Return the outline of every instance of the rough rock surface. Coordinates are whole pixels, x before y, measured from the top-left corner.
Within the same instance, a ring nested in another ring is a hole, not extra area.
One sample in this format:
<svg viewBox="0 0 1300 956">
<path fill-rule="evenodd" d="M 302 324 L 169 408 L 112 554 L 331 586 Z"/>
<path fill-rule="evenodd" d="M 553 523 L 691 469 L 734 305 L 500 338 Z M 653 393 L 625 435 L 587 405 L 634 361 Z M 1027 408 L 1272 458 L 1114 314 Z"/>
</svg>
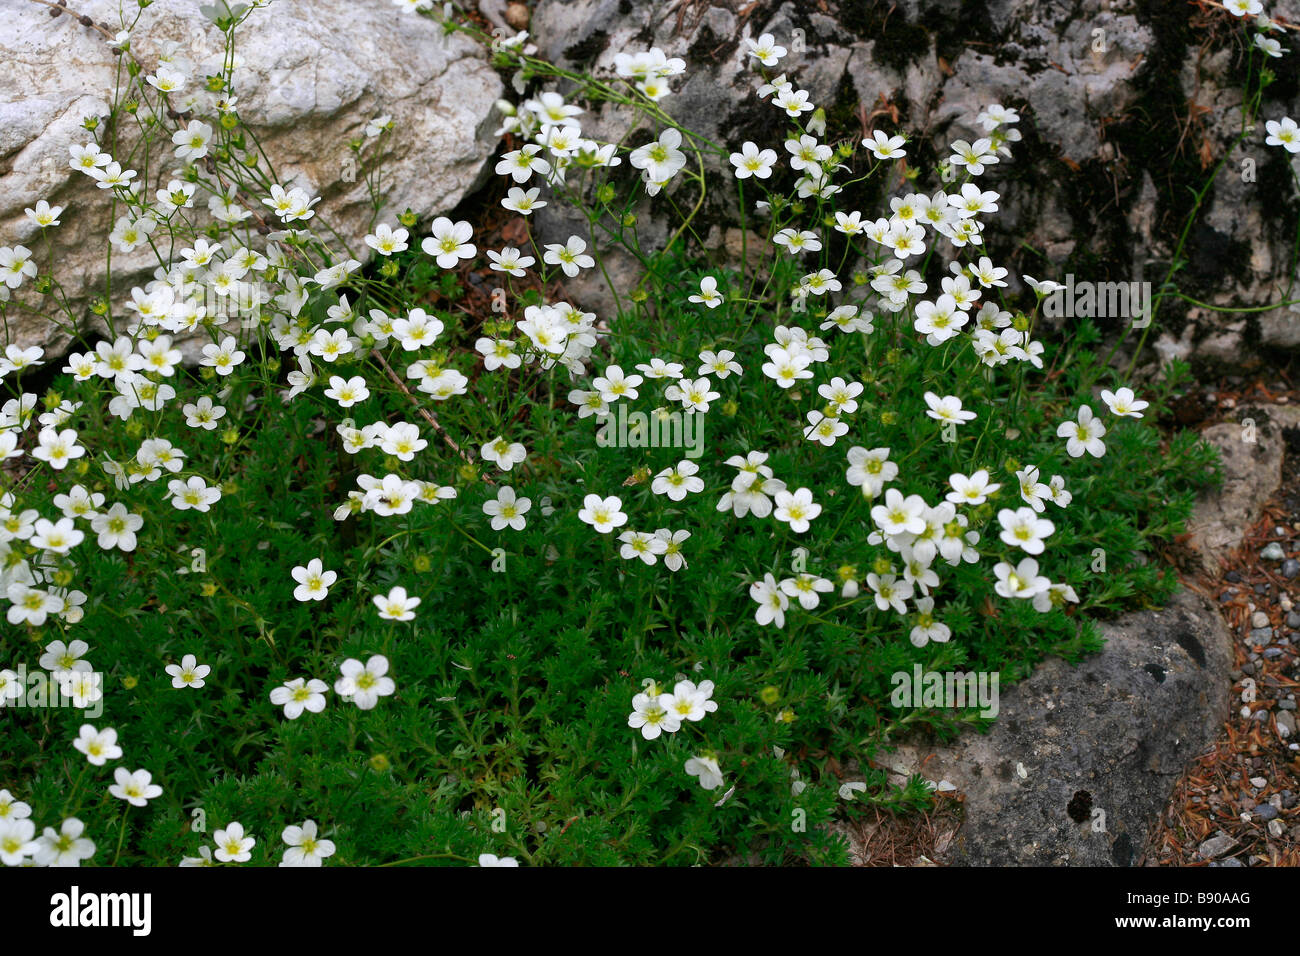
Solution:
<svg viewBox="0 0 1300 956">
<path fill-rule="evenodd" d="M 1193 592 L 1183 592 L 1162 610 L 1133 613 L 1105 627 L 1106 650 L 1075 667 L 1055 658 L 1043 664 L 1028 678 L 1001 693 L 1001 716 L 986 735 L 970 734 L 953 747 L 933 751 L 903 748 L 891 762 L 896 766 L 924 766 L 924 775 L 935 780 L 947 779 L 965 794 L 965 822 L 954 843 L 950 862 L 973 865 L 1131 865 L 1144 844 L 1150 823 L 1157 818 L 1178 775 L 1209 741 L 1228 710 L 1226 673 L 1231 665 L 1231 638 L 1215 607 Z"/>
<path fill-rule="evenodd" d="M 1239 545 L 1252 524 L 1259 518 L 1262 506 L 1281 484 L 1285 442 L 1283 431 L 1300 427 L 1300 408 L 1280 404 L 1266 407 L 1244 407 L 1238 410 L 1238 421 L 1214 425 L 1204 431 L 1202 436 L 1219 450 L 1223 468 L 1224 483 L 1219 490 L 1206 493 L 1198 504 L 1191 523 L 1191 544 L 1200 554 L 1207 570 L 1212 570 Z"/>
<path fill-rule="evenodd" d="M 1002 211 L 992 219 L 988 245 L 997 262 L 1018 273 L 1093 281 L 1163 281 L 1190 206 L 1189 189 L 1199 188 L 1240 130 L 1246 65 L 1240 22 L 1222 10 L 1162 0 L 1085 0 L 1070 4 L 1040 0 L 756 0 L 539 0 L 532 25 L 542 55 L 572 67 L 607 70 L 618 52 L 657 46 L 688 61 L 688 76 L 673 81 L 674 93 L 661 104 L 675 120 L 734 150 L 747 138 L 780 151 L 770 107 L 757 101 L 742 39 L 770 32 L 792 52 L 779 66 L 828 111 L 829 126 L 844 135 L 875 126 L 916 132 L 924 185 L 933 190 L 934 149 L 978 132 L 968 124 L 981 107 L 995 101 L 1021 109 L 1024 140 L 985 180 L 1003 194 Z M 1292 246 L 1300 204 L 1284 150 L 1265 146 L 1262 124 L 1226 161 L 1185 249 L 1178 283 L 1193 298 L 1222 305 L 1249 306 L 1277 302 L 1290 289 Z M 1238 365 L 1252 355 L 1300 345 L 1300 315 L 1287 309 L 1225 316 L 1167 299 L 1147 340 L 1155 355 Z M 1300 115 L 1300 53 L 1268 61 L 1277 78 L 1266 90 L 1261 119 Z M 607 109 L 586 119 L 589 130 L 617 138 L 626 127 L 622 117 Z M 553 205 L 538 220 L 548 241 L 573 229 Z M 1269 14 L 1300 22 L 1300 0 L 1267 3 Z M 704 220 L 713 226 L 735 220 L 729 209 L 710 202 Z M 1123 320 L 1101 315 L 1097 323 L 1112 333 Z"/>
<path fill-rule="evenodd" d="M 281 0 L 254 13 L 237 34 L 236 91 L 240 116 L 255 130 L 285 187 L 297 185 L 322 198 L 317 215 L 347 239 L 358 259 L 368 251 L 360 241 L 371 216 L 364 178 L 349 172 L 350 143 L 373 117 L 390 113 L 395 123 L 382 173 L 389 220 L 408 206 L 423 216 L 450 210 L 474 186 L 494 145 L 492 108 L 502 83 L 472 41 L 460 35 L 448 39 L 428 18 L 407 15 L 386 0 Z M 56 277 L 79 306 L 103 291 L 106 238 L 112 227 L 110 204 L 92 180 L 68 168 L 69 145 L 87 142 L 83 117 L 107 114 L 117 61 L 100 33 L 27 0 L 4 0 L 0 49 L 7 66 L 0 74 L 0 245 L 27 244 L 45 262 L 41 239 L 22 211 L 42 198 L 67 207 L 55 235 Z M 168 47 L 196 64 L 198 80 L 215 71 L 223 45 L 218 29 L 201 16 L 196 0 L 153 0 L 134 31 L 136 55 L 148 66 Z M 60 345 L 47 320 L 26 312 L 10 330 L 22 344 Z M 116 32 L 117 0 L 74 0 L 72 7 Z M 123 276 L 152 271 L 153 262 L 142 253 L 114 257 L 115 284 L 121 289 Z M 180 165 L 155 158 L 150 168 L 151 181 Z"/>
<path fill-rule="evenodd" d="M 987 735 L 968 733 L 949 745 L 936 746 L 913 742 L 899 748 L 886 763 L 899 773 L 919 772 L 934 782 L 947 780 L 963 792 L 966 817 L 947 861 L 960 864 L 1127 865 L 1134 863 L 1180 772 L 1214 736 L 1227 713 L 1232 637 L 1216 606 L 1190 589 L 1161 610 L 1132 613 L 1103 627 L 1104 650 L 1075 667 L 1055 658 L 1043 663 L 1029 678 L 1001 692 L 999 718 Z M 1300 409 L 1282 405 L 1240 408 L 1241 418 L 1255 421 L 1255 442 L 1243 442 L 1240 422 L 1214 425 L 1203 434 L 1223 452 L 1225 484 L 1221 492 L 1197 504 L 1193 542 L 1215 563 L 1238 545 L 1280 483 L 1285 431 L 1300 426 Z"/>
</svg>

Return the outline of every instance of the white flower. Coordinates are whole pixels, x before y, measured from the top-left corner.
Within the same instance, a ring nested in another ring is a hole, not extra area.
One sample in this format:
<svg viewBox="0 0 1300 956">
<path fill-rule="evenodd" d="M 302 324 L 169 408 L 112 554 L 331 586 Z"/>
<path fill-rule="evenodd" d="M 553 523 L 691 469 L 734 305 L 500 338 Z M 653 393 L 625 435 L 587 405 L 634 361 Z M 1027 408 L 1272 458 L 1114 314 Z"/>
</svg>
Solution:
<svg viewBox="0 0 1300 956">
<path fill-rule="evenodd" d="M 665 495 L 672 501 L 682 501 L 687 494 L 701 492 L 705 487 L 702 479 L 696 477 L 699 470 L 698 465 L 688 459 L 684 459 L 675 466 L 667 468 L 655 475 L 651 485 L 651 493 Z"/>
<path fill-rule="evenodd" d="M 947 642 L 951 636 L 951 629 L 946 625 L 934 619 L 933 614 L 935 600 L 931 597 L 927 596 L 916 599 L 915 604 L 917 612 L 916 621 L 909 635 L 910 642 L 917 647 L 923 647 L 931 641 L 939 643 Z"/>
<path fill-rule="evenodd" d="M 103 766 L 107 761 L 120 759 L 123 754 L 122 748 L 117 744 L 117 731 L 111 727 L 100 730 L 89 724 L 84 724 L 80 726 L 78 738 L 73 741 L 74 748 L 85 755 L 90 765 Z"/>
<path fill-rule="evenodd" d="M 143 768 L 130 773 L 123 767 L 117 767 L 114 774 L 115 784 L 108 788 L 109 794 L 125 801 L 133 806 L 144 807 L 148 801 L 162 794 L 162 787 L 152 782 L 152 774 Z"/>
<path fill-rule="evenodd" d="M 324 859 L 334 854 L 336 849 L 332 841 L 318 837 L 318 828 L 314 820 L 307 819 L 301 826 L 288 825 L 282 832 L 282 840 L 288 846 L 283 855 L 279 867 L 320 867 Z"/>
<path fill-rule="evenodd" d="M 1053 522 L 1038 516 L 1033 508 L 1023 507 L 1015 510 L 1003 509 L 999 511 L 998 518 L 1002 528 L 1000 538 L 1006 544 L 1023 549 L 1026 553 L 1036 555 L 1042 553 L 1045 546 L 1042 540 L 1052 534 L 1055 529 Z"/>
<path fill-rule="evenodd" d="M 583 507 L 579 512 L 578 516 L 581 521 L 591 526 L 599 533 L 607 533 L 627 523 L 628 517 L 622 510 L 622 501 L 616 496 L 609 496 L 603 499 L 596 494 L 589 494 L 584 497 Z"/>
<path fill-rule="evenodd" d="M 535 264 L 535 258 L 523 254 L 516 248 L 512 246 L 506 246 L 499 252 L 488 250 L 487 255 L 490 261 L 489 268 L 495 271 L 503 272 L 515 277 L 521 277 L 526 275 L 525 269 Z"/>
<path fill-rule="evenodd" d="M 364 663 L 356 659 L 346 659 L 340 668 L 342 676 L 335 682 L 335 690 L 341 697 L 353 701 L 361 710 L 369 710 L 375 707 L 380 697 L 392 695 L 395 691 L 395 682 L 387 675 L 389 664 L 387 658 L 382 655 L 373 655 Z"/>
<path fill-rule="evenodd" d="M 7 866 L 22 866 L 24 861 L 38 851 L 40 845 L 35 839 L 35 824 L 28 819 L 0 818 L 0 862 Z"/>
<path fill-rule="evenodd" d="M 15 625 L 26 623 L 34 627 L 45 625 L 47 616 L 61 612 L 65 603 L 51 592 L 16 582 L 8 585 L 6 595 L 11 604 L 6 615 L 7 622 Z"/>
<path fill-rule="evenodd" d="M 184 481 L 174 479 L 168 482 L 168 493 L 172 496 L 170 504 L 178 510 L 195 510 L 199 512 L 206 512 L 210 510 L 210 506 L 222 497 L 221 489 L 216 486 L 208 486 L 201 476 L 193 476 Z"/>
<path fill-rule="evenodd" d="M 245 835 L 244 827 L 238 822 L 231 822 L 226 828 L 217 830 L 213 837 L 217 849 L 215 855 L 216 859 L 221 862 L 245 862 L 251 858 L 251 850 L 256 841 L 253 837 Z"/>
<path fill-rule="evenodd" d="M 925 392 L 924 398 L 929 408 L 926 413 L 929 417 L 940 421 L 960 424 L 974 419 L 978 416 L 973 411 L 963 410 L 961 399 L 956 396 L 945 396 L 941 398 L 932 392 Z"/>
<path fill-rule="evenodd" d="M 678 148 L 682 141 L 682 135 L 677 129 L 670 127 L 662 131 L 658 139 L 633 151 L 629 158 L 630 164 L 635 168 L 643 171 L 650 182 L 657 183 L 667 181 L 683 168 L 686 162 L 686 155 Z"/>
<path fill-rule="evenodd" d="M 621 543 L 620 556 L 625 560 L 630 560 L 638 558 L 648 565 L 656 564 L 657 556 L 666 550 L 666 543 L 661 537 L 649 533 L 628 530 L 622 533 L 618 539 Z"/>
<path fill-rule="evenodd" d="M 60 225 L 59 217 L 65 207 L 61 206 L 51 207 L 46 200 L 39 200 L 34 208 L 25 208 L 25 213 L 31 221 L 41 228 L 45 228 Z"/>
<path fill-rule="evenodd" d="M 898 581 L 894 574 L 879 575 L 871 572 L 867 577 L 867 585 L 873 592 L 875 604 L 880 611 L 887 611 L 892 609 L 900 615 L 906 612 L 906 601 L 913 596 L 913 586 L 908 580 Z"/>
<path fill-rule="evenodd" d="M 642 383 L 643 379 L 640 375 L 625 375 L 619 365 L 612 365 L 606 368 L 605 375 L 594 378 L 591 386 L 600 396 L 603 402 L 612 403 L 621 398 L 635 399 L 640 395 L 636 388 Z"/>
<path fill-rule="evenodd" d="M 712 756 L 705 755 L 689 758 L 684 765 L 685 772 L 689 775 L 698 777 L 701 787 L 706 790 L 713 790 L 719 788 L 723 782 L 722 774 L 717 760 Z"/>
<path fill-rule="evenodd" d="M 323 600 L 328 594 L 328 590 L 337 582 L 337 573 L 331 570 L 324 570 L 322 560 L 314 557 L 304 566 L 296 566 L 291 569 L 291 576 L 298 584 L 293 593 L 295 600 L 302 602 Z"/>
<path fill-rule="evenodd" d="M 543 259 L 546 264 L 559 265 L 567 277 L 576 277 L 582 269 L 592 268 L 595 264 L 594 257 L 585 254 L 586 241 L 577 236 L 570 236 L 565 244 L 556 243 L 546 244 Z"/>
<path fill-rule="evenodd" d="M 767 573 L 762 581 L 752 583 L 749 590 L 750 597 L 759 605 L 755 613 L 755 620 L 760 626 L 774 623 L 779 628 L 783 628 L 785 620 L 784 612 L 789 606 L 788 597 L 780 587 L 771 573 Z"/>
<path fill-rule="evenodd" d="M 655 689 L 653 693 L 639 693 L 634 696 L 632 704 L 633 712 L 628 719 L 628 727 L 640 730 L 644 739 L 649 740 L 655 739 L 664 732 L 673 733 L 680 729 L 681 723 L 679 716 L 668 709 L 667 704 L 671 702 L 668 694 L 660 694 Z"/>
<path fill-rule="evenodd" d="M 1255 46 L 1267 55 L 1274 58 L 1280 58 L 1284 53 L 1289 52 L 1289 49 L 1283 48 L 1277 39 L 1266 37 L 1262 34 L 1256 34 L 1254 40 Z"/>
<path fill-rule="evenodd" d="M 862 145 L 870 150 L 877 159 L 885 160 L 902 158 L 906 155 L 905 144 L 905 139 L 900 135 L 891 136 L 878 129 L 873 131 L 872 136 L 862 141 Z"/>
<path fill-rule="evenodd" d="M 481 853 L 478 858 L 478 866 L 483 867 L 518 867 L 518 861 L 512 857 L 498 857 L 497 855 L 489 853 Z"/>
<path fill-rule="evenodd" d="M 756 41 L 746 37 L 745 42 L 749 48 L 749 54 L 765 66 L 776 66 L 780 60 L 787 52 L 786 48 L 777 44 L 774 37 L 771 33 L 763 33 Z"/>
<path fill-rule="evenodd" d="M 191 688 L 195 689 L 202 688 L 205 684 L 205 679 L 211 671 L 211 666 L 198 664 L 196 656 L 192 654 L 187 654 L 182 657 L 181 663 L 166 665 L 165 672 L 172 677 L 172 685 L 174 689 Z"/>
<path fill-rule="evenodd" d="M 723 296 L 717 291 L 717 279 L 712 276 L 705 276 L 700 281 L 700 293 L 689 296 L 688 301 L 697 304 L 704 304 L 711 309 L 717 308 L 725 301 Z"/>
<path fill-rule="evenodd" d="M 779 521 L 788 523 L 792 532 L 801 533 L 809 529 L 811 520 L 817 517 L 823 508 L 813 501 L 811 489 L 799 488 L 793 493 L 784 490 L 776 492 L 773 516 Z"/>
<path fill-rule="evenodd" d="M 372 603 L 378 608 L 379 616 L 383 619 L 398 621 L 409 621 L 415 618 L 414 609 L 422 603 L 421 598 L 409 596 L 404 588 L 400 586 L 393 586 L 387 595 L 376 595 L 372 597 Z"/>
<path fill-rule="evenodd" d="M 202 358 L 199 365 L 211 367 L 220 375 L 228 375 L 245 359 L 245 353 L 237 348 L 236 338 L 227 335 L 219 344 L 207 344 L 202 347 Z"/>
<path fill-rule="evenodd" d="M 466 221 L 453 222 L 446 217 L 439 217 L 435 219 L 431 227 L 431 235 L 422 240 L 421 248 L 424 253 L 434 257 L 439 268 L 448 269 L 455 268 L 462 259 L 472 259 L 476 253 L 476 246 L 469 241 L 473 234 L 472 226 Z"/>
<path fill-rule="evenodd" d="M 369 398 L 370 393 L 365 380 L 362 376 L 354 376 L 348 380 L 340 376 L 330 376 L 329 387 L 325 390 L 324 395 L 337 402 L 341 408 L 349 408 Z"/>
<path fill-rule="evenodd" d="M 292 720 L 297 719 L 305 710 L 315 714 L 325 709 L 326 701 L 324 694 L 329 689 L 326 683 L 318 679 L 308 680 L 302 677 L 286 681 L 283 685 L 272 690 L 269 699 L 274 706 L 283 706 L 285 718 Z"/>
<path fill-rule="evenodd" d="M 183 162 L 192 162 L 207 156 L 209 149 L 209 143 L 213 135 L 213 128 L 207 124 L 197 120 L 191 120 L 185 129 L 177 130 L 170 139 L 176 147 L 175 152 L 176 157 Z"/>
<path fill-rule="evenodd" d="M 31 452 L 32 457 L 48 463 L 50 467 L 56 470 L 63 470 L 71 460 L 82 457 L 85 453 L 85 448 L 77 444 L 77 432 L 71 429 L 60 431 L 54 428 L 46 427 L 41 430 L 38 436 L 38 447 Z"/>
<path fill-rule="evenodd" d="M 394 229 L 386 224 L 378 224 L 373 234 L 369 234 L 364 237 L 365 243 L 381 255 L 388 256 L 404 251 L 409 248 L 407 241 L 409 234 L 407 230 L 403 228 Z"/>
<path fill-rule="evenodd" d="M 990 476 L 987 469 L 980 469 L 968 477 L 956 472 L 949 477 L 949 484 L 953 490 L 946 495 L 946 500 L 955 504 L 963 504 L 975 506 L 985 503 L 987 497 L 1000 489 L 1002 484 L 990 482 Z"/>
<path fill-rule="evenodd" d="M 1106 428 L 1094 415 L 1090 407 L 1085 405 L 1080 407 L 1075 422 L 1063 422 L 1058 427 L 1057 436 L 1067 438 L 1066 449 L 1070 457 L 1078 458 L 1086 452 L 1094 457 L 1101 458 L 1105 453 L 1105 446 L 1101 439 L 1106 433 Z"/>
<path fill-rule="evenodd" d="M 525 190 L 517 186 L 509 188 L 506 199 L 501 200 L 501 205 L 505 208 L 525 216 L 529 215 L 535 210 L 546 206 L 547 202 L 539 200 L 540 189 L 536 187 Z"/>
<path fill-rule="evenodd" d="M 829 580 L 804 572 L 799 574 L 795 577 L 782 580 L 779 585 L 783 593 L 799 602 L 801 607 L 806 610 L 812 610 L 820 605 L 820 594 L 832 591 L 834 587 Z"/>
<path fill-rule="evenodd" d="M 807 368 L 811 363 L 811 356 L 802 352 L 793 353 L 779 346 L 770 345 L 767 354 L 769 361 L 761 366 L 762 373 L 774 380 L 778 386 L 784 389 L 790 388 L 799 380 L 813 378 L 813 372 Z"/>
<path fill-rule="evenodd" d="M 926 504 L 919 495 L 911 495 L 905 498 L 897 489 L 890 488 L 885 493 L 884 502 L 871 508 L 871 517 L 876 524 L 886 535 L 894 536 L 906 533 L 920 535 L 926 528 L 925 514 Z"/>
<path fill-rule="evenodd" d="M 951 147 L 953 155 L 949 160 L 950 164 L 956 166 L 964 166 L 972 176 L 977 176 L 983 173 L 985 166 L 998 163 L 1000 158 L 993 152 L 991 139 L 986 138 L 976 139 L 973 144 L 963 140 L 955 141 Z"/>
<path fill-rule="evenodd" d="M 82 860 L 88 859 L 95 853 L 95 844 L 89 839 L 82 837 L 84 830 L 83 822 L 74 817 L 63 820 L 59 832 L 50 827 L 46 827 L 34 853 L 33 861 L 37 866 L 62 867 L 79 867 Z"/>
<path fill-rule="evenodd" d="M 1003 562 L 996 564 L 994 570 L 998 580 L 995 586 L 996 593 L 1003 597 L 1012 598 L 1032 598 L 1050 587 L 1049 579 L 1038 574 L 1038 563 L 1033 557 L 1026 557 L 1016 566 Z"/>
<path fill-rule="evenodd" d="M 1122 387 L 1116 392 L 1101 390 L 1101 398 L 1113 415 L 1124 417 L 1143 418 L 1141 412 L 1148 407 L 1149 402 L 1136 400 L 1134 392 L 1129 387 Z"/>
<path fill-rule="evenodd" d="M 490 499 L 484 503 L 482 511 L 490 517 L 492 530 L 500 531 L 508 527 L 517 531 L 523 531 L 526 525 L 526 515 L 531 508 L 531 499 L 524 497 L 517 497 L 513 487 L 504 486 L 499 489 L 495 500 Z"/>
<path fill-rule="evenodd" d="M 481 455 L 484 459 L 490 461 L 503 471 L 510 472 L 515 465 L 523 462 L 527 456 L 527 451 L 521 443 L 509 443 L 503 437 L 499 436 L 481 447 Z"/>
<path fill-rule="evenodd" d="M 885 447 L 868 450 L 859 446 L 853 446 L 847 453 L 849 467 L 846 471 L 846 480 L 851 486 L 862 487 L 865 495 L 873 498 L 879 496 L 884 485 L 894 480 L 899 472 L 898 464 L 888 461 L 890 449 Z"/>
<path fill-rule="evenodd" d="M 760 150 L 756 144 L 751 141 L 746 141 L 739 152 L 730 153 L 730 162 L 735 168 L 734 174 L 736 179 L 743 180 L 752 177 L 763 179 L 769 178 L 777 157 L 776 152 L 770 148 Z"/>
<path fill-rule="evenodd" d="M 815 106 L 809 100 L 809 93 L 804 90 L 797 90 L 790 86 L 786 86 L 779 90 L 773 100 L 773 105 L 782 110 L 792 119 L 798 119 L 802 113 L 814 110 Z"/>
<path fill-rule="evenodd" d="M 710 378 L 703 376 L 693 380 L 684 378 L 679 384 L 670 385 L 666 388 L 664 394 L 667 399 L 680 401 L 684 409 L 694 412 L 707 413 L 712 401 L 720 397 L 720 393 L 712 390 Z"/>
<path fill-rule="evenodd" d="M 655 535 L 663 543 L 660 552 L 663 556 L 664 564 L 670 571 L 675 572 L 687 564 L 682 551 L 682 544 L 691 537 L 691 533 L 684 529 L 675 531 L 665 528 L 656 529 Z"/>
</svg>

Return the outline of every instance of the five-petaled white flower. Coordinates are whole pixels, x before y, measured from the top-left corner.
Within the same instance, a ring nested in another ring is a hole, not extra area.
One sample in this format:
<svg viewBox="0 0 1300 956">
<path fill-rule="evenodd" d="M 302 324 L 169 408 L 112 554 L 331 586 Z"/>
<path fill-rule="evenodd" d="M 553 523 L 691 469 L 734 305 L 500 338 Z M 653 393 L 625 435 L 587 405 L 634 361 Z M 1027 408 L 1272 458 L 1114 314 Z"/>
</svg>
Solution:
<svg viewBox="0 0 1300 956">
<path fill-rule="evenodd" d="M 117 767 L 114 774 L 115 784 L 108 788 L 109 794 L 125 801 L 133 806 L 142 807 L 162 793 L 162 787 L 152 782 L 152 776 L 149 771 L 142 769 L 131 772 L 122 767 Z"/>
<path fill-rule="evenodd" d="M 251 850 L 256 842 L 254 837 L 246 835 L 243 826 L 238 822 L 232 822 L 224 828 L 216 831 L 213 838 L 217 849 L 215 853 L 216 859 L 221 862 L 247 862 L 251 857 Z"/>
<path fill-rule="evenodd" d="M 501 531 L 508 527 L 517 531 L 523 531 L 526 525 L 526 515 L 532 507 L 531 498 L 519 497 L 511 486 L 504 486 L 499 489 L 496 498 L 487 500 L 483 505 L 482 511 L 490 517 L 492 530 Z"/>
<path fill-rule="evenodd" d="M 392 695 L 395 691 L 395 682 L 387 675 L 389 664 L 387 658 L 381 655 L 373 655 L 363 664 L 360 660 L 351 658 L 344 661 L 340 668 L 342 676 L 335 682 L 335 690 L 342 698 L 353 701 L 359 709 L 369 710 L 375 707 L 380 697 Z"/>
<path fill-rule="evenodd" d="M 594 494 L 587 494 L 584 499 L 583 506 L 578 515 L 579 519 L 592 527 L 599 533 L 607 533 L 627 523 L 628 517 L 622 510 L 622 502 L 616 495 L 603 498 Z"/>
<path fill-rule="evenodd" d="M 324 859 L 334 854 L 336 849 L 335 845 L 332 841 L 318 837 L 318 828 L 315 821 L 308 819 L 300 826 L 292 825 L 285 827 L 282 833 L 282 841 L 288 846 L 283 855 L 279 867 L 320 867 Z"/>
<path fill-rule="evenodd" d="M 473 232 L 471 225 L 466 221 L 453 222 L 446 217 L 439 217 L 435 219 L 431 227 L 431 234 L 422 240 L 421 248 L 424 253 L 434 257 L 439 268 L 448 269 L 455 268 L 462 259 L 472 259 L 476 253 L 476 246 L 470 242 Z"/>
<path fill-rule="evenodd" d="M 211 666 L 204 664 L 199 664 L 195 655 L 187 654 L 182 657 L 180 664 L 170 664 L 165 667 L 165 671 L 172 679 L 172 688 L 179 689 L 187 687 L 196 689 L 201 688 L 205 685 L 205 678 L 211 673 Z"/>
<path fill-rule="evenodd" d="M 273 705 L 283 707 L 285 718 L 292 720 L 297 719 L 305 710 L 314 713 L 320 713 L 327 703 L 324 695 L 329 686 L 323 681 L 318 679 L 307 679 L 299 677 L 285 682 L 282 686 L 274 688 L 270 694 L 270 701 Z"/>
<path fill-rule="evenodd" d="M 414 609 L 422 603 L 420 598 L 408 595 L 406 589 L 400 586 L 395 586 L 385 595 L 375 595 L 371 600 L 378 609 L 379 616 L 384 619 L 398 621 L 410 621 L 416 617 Z"/>
<path fill-rule="evenodd" d="M 337 573 L 331 570 L 325 570 L 321 559 L 313 558 L 304 566 L 295 566 L 291 571 L 291 576 L 298 584 L 293 593 L 295 600 L 302 602 L 323 600 L 328 594 L 328 590 L 337 582 Z"/>
<path fill-rule="evenodd" d="M 1079 407 L 1076 421 L 1060 423 L 1056 435 L 1067 439 L 1066 450 L 1071 457 L 1077 458 L 1086 453 L 1100 459 L 1105 453 L 1105 446 L 1102 440 L 1107 430 L 1100 420 L 1095 417 L 1090 407 L 1086 405 Z"/>
</svg>

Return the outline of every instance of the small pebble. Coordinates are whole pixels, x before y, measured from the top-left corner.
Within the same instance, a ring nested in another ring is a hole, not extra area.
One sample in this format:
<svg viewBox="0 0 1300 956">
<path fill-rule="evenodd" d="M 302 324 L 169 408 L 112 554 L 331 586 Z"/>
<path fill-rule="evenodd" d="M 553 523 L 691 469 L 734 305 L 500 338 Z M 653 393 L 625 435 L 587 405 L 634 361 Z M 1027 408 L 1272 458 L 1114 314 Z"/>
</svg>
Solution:
<svg viewBox="0 0 1300 956">
<path fill-rule="evenodd" d="M 1291 611 L 1287 617 L 1286 622 L 1289 627 L 1296 628 L 1300 628 L 1300 611 Z"/>
<path fill-rule="evenodd" d="M 1265 560 L 1276 561 L 1282 561 L 1285 557 L 1285 553 L 1280 543 L 1276 542 L 1271 542 L 1260 551 L 1260 558 Z"/>
<path fill-rule="evenodd" d="M 1279 701 L 1277 705 L 1278 709 L 1282 711 L 1289 711 L 1294 712 L 1297 708 L 1297 702 L 1294 700 L 1285 699 Z"/>
<path fill-rule="evenodd" d="M 1295 717 L 1288 711 L 1281 711 L 1276 714 L 1276 719 L 1279 735 L 1283 737 L 1290 737 L 1295 735 L 1296 727 Z"/>
<path fill-rule="evenodd" d="M 1286 579 L 1294 579 L 1300 572 L 1300 561 L 1294 558 L 1288 558 L 1283 563 L 1280 570 L 1282 577 Z"/>
<path fill-rule="evenodd" d="M 1255 808 L 1253 812 L 1253 816 L 1262 822 L 1267 822 L 1276 819 L 1279 814 L 1276 808 L 1268 804 L 1264 804 Z"/>
<path fill-rule="evenodd" d="M 1261 644 L 1266 644 L 1272 641 L 1273 637 L 1273 631 L 1272 627 L 1263 626 L 1254 628 L 1250 632 L 1250 639 L 1252 643 Z"/>
<path fill-rule="evenodd" d="M 1198 851 L 1203 858 L 1208 859 L 1216 858 L 1235 846 L 1235 841 L 1229 836 L 1220 832 L 1219 834 L 1204 841 L 1200 845 Z"/>
<path fill-rule="evenodd" d="M 1271 819 L 1268 825 L 1269 834 L 1276 839 L 1281 837 L 1285 831 L 1285 827 L 1281 820 Z"/>
<path fill-rule="evenodd" d="M 1252 777 L 1250 780 L 1250 784 L 1257 789 L 1262 789 L 1266 787 L 1268 783 L 1267 779 L 1263 777 Z"/>
<path fill-rule="evenodd" d="M 1248 675 L 1254 675 L 1256 670 L 1256 665 L 1252 662 L 1248 661 L 1242 664 L 1241 669 L 1242 673 Z"/>
<path fill-rule="evenodd" d="M 1232 583 L 1240 583 L 1242 579 L 1239 573 L 1235 571 L 1229 571 L 1225 576 L 1226 580 Z"/>
<path fill-rule="evenodd" d="M 1283 654 L 1283 650 L 1279 647 L 1268 647 L 1263 652 L 1264 657 L 1271 660 L 1279 658 Z"/>
<path fill-rule="evenodd" d="M 1231 588 L 1224 591 L 1220 594 L 1218 599 L 1220 603 L 1228 603 L 1237 594 L 1236 590 Z"/>
<path fill-rule="evenodd" d="M 1253 628 L 1259 629 L 1264 628 L 1269 626 L 1269 617 L 1264 611 L 1256 611 L 1252 616 L 1251 623 Z"/>
</svg>

